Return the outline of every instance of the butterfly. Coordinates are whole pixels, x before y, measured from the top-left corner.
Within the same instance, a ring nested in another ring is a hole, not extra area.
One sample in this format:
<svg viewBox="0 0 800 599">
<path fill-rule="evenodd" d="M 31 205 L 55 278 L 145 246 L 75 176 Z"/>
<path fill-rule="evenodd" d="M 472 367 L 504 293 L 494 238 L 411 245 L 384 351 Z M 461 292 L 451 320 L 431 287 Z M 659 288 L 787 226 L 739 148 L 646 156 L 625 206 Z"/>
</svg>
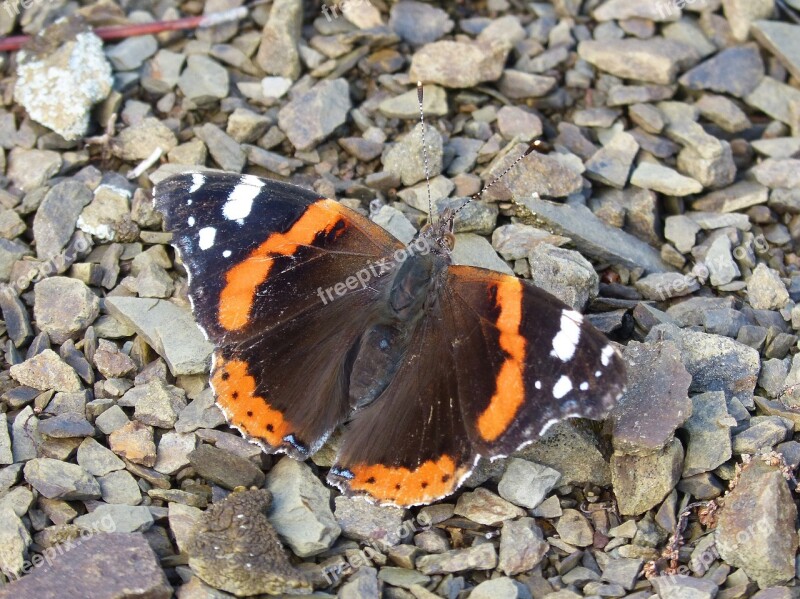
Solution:
<svg viewBox="0 0 800 599">
<path fill-rule="evenodd" d="M 448 210 L 423 228 L 408 246 L 366 217 L 333 200 L 294 185 L 253 176 L 210 171 L 179 174 L 157 183 L 153 196 L 188 274 L 189 297 L 197 322 L 215 346 L 210 378 L 218 404 L 232 426 L 269 453 L 282 452 L 302 461 L 318 451 L 338 427 L 343 427 L 341 442 L 327 481 L 349 495 L 363 495 L 375 503 L 408 507 L 432 502 L 454 493 L 482 457 L 497 459 L 539 439 L 552 424 L 571 417 L 602 419 L 615 404 L 625 388 L 625 366 L 615 347 L 578 312 L 519 277 L 452 263 L 455 211 Z"/>
</svg>

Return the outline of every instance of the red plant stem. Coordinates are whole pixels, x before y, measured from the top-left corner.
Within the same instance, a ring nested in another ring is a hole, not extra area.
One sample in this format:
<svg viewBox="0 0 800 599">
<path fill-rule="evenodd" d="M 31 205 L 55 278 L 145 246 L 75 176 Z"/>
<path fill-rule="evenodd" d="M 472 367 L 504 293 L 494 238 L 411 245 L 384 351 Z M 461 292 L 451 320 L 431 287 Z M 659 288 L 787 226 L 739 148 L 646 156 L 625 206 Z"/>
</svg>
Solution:
<svg viewBox="0 0 800 599">
<path fill-rule="evenodd" d="M 137 36 L 161 33 L 167 31 L 193 29 L 204 26 L 209 26 L 229 21 L 237 20 L 246 15 L 246 8 L 240 8 L 207 15 L 188 17 L 166 21 L 158 21 L 147 23 L 94 28 L 94 33 L 104 40 L 114 40 Z M 23 44 L 30 40 L 31 36 L 12 36 L 10 37 L 0 38 L 0 52 L 19 50 Z"/>
<path fill-rule="evenodd" d="M 200 26 L 204 18 L 203 16 L 194 16 L 174 20 L 128 25 L 101 27 L 94 30 L 94 33 L 104 40 L 114 40 L 129 37 L 144 35 L 156 34 L 161 32 L 196 28 Z"/>
</svg>

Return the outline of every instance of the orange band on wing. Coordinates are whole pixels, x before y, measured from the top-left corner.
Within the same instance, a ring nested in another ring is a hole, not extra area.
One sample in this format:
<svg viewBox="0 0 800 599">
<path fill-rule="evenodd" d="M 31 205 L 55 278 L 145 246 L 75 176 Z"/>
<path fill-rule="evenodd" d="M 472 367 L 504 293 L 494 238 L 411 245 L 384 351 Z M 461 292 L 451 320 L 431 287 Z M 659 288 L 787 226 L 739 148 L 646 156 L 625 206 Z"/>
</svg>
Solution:
<svg viewBox="0 0 800 599">
<path fill-rule="evenodd" d="M 286 233 L 273 233 L 243 261 L 229 270 L 226 276 L 226 283 L 220 295 L 219 306 L 219 322 L 226 330 L 235 331 L 245 326 L 248 322 L 258 287 L 266 281 L 275 257 L 293 255 L 300 246 L 311 244 L 320 233 L 329 233 L 342 219 L 339 204 L 331 200 L 322 200 L 308 206 L 303 214 Z"/>
<path fill-rule="evenodd" d="M 486 408 L 478 418 L 478 432 L 485 441 L 494 441 L 508 429 L 524 402 L 525 392 L 523 377 L 526 352 L 526 341 L 520 333 L 522 310 L 523 288 L 520 280 L 511 276 L 503 278 L 496 288 L 496 303 L 500 310 L 496 325 L 500 333 L 499 344 L 507 355 L 497 376 L 495 392 Z"/>
<path fill-rule="evenodd" d="M 400 506 L 408 506 L 429 502 L 447 495 L 451 493 L 467 469 L 458 467 L 454 458 L 448 455 L 444 455 L 437 460 L 429 460 L 413 470 L 403 467 L 389 467 L 378 464 L 372 465 L 361 465 L 349 468 L 354 477 L 347 483 L 351 490 L 365 492 L 380 502 L 390 502 Z"/>
<path fill-rule="evenodd" d="M 212 382 L 217 398 L 217 402 L 231 424 L 235 426 L 249 436 L 264 440 L 275 448 L 284 444 L 283 438 L 294 431 L 291 426 L 284 418 L 280 411 L 272 408 L 266 399 L 257 395 L 255 379 L 248 372 L 248 364 L 240 360 L 227 361 L 218 357 L 212 377 Z"/>
</svg>

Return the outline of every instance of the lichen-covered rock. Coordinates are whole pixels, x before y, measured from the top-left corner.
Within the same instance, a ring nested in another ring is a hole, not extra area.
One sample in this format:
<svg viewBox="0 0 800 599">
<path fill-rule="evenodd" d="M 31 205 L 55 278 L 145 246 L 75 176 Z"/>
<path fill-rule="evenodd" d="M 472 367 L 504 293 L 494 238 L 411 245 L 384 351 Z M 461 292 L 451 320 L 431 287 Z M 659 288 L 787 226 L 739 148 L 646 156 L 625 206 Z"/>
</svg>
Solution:
<svg viewBox="0 0 800 599">
<path fill-rule="evenodd" d="M 312 588 L 308 578 L 292 566 L 266 514 L 271 504 L 272 496 L 266 489 L 234 492 L 221 502 L 213 505 L 201 516 L 195 527 L 193 535 L 186 549 L 189 556 L 189 565 L 198 576 L 212 586 L 239 596 L 246 596 L 259 594 L 310 593 Z"/>
<path fill-rule="evenodd" d="M 110 92 L 113 81 L 111 67 L 104 54 L 102 40 L 95 34 L 82 28 L 70 19 L 55 24 L 41 32 L 33 49 L 20 51 L 17 55 L 17 79 L 14 89 L 15 100 L 24 106 L 31 118 L 55 131 L 67 140 L 77 140 L 88 132 L 91 107 L 106 98 Z"/>
</svg>

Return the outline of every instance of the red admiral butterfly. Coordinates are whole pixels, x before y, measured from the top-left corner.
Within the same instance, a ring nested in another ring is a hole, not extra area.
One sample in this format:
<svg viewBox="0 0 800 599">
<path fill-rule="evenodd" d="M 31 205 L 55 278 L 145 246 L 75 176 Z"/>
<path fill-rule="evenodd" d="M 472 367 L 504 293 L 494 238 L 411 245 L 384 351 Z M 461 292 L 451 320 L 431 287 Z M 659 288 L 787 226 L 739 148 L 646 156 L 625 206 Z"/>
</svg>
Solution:
<svg viewBox="0 0 800 599">
<path fill-rule="evenodd" d="M 481 457 L 500 458 L 537 439 L 555 422 L 569 417 L 603 418 L 624 390 L 624 364 L 617 351 L 583 316 L 546 292 L 518 278 L 483 269 L 452 264 L 454 212 L 448 212 L 422 230 L 415 242 L 407 246 L 359 213 L 305 189 L 249 175 L 206 172 L 174 175 L 155 186 L 155 201 L 189 274 L 189 295 L 197 321 L 216 346 L 211 377 L 218 404 L 232 425 L 268 452 L 283 452 L 302 460 L 319 450 L 338 425 L 345 425 L 342 443 L 327 480 L 345 493 L 365 495 L 378 503 L 405 506 L 429 503 L 455 492 Z"/>
</svg>

